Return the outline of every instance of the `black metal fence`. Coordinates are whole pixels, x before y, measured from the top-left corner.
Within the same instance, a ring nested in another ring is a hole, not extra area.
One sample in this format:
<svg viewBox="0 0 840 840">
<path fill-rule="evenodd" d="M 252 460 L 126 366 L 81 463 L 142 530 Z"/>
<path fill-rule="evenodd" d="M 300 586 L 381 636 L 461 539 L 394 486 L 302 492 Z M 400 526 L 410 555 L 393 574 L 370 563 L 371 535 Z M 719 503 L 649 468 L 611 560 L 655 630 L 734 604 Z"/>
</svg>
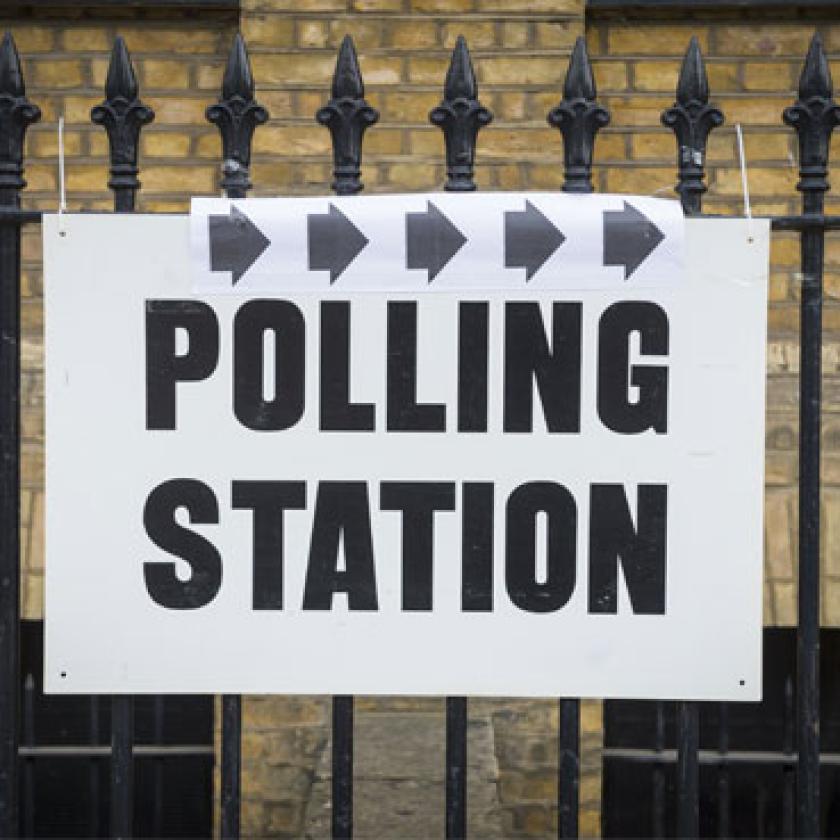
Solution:
<svg viewBox="0 0 840 840">
<path fill-rule="evenodd" d="M 796 829 L 799 837 L 819 836 L 819 677 L 821 360 L 824 240 L 826 230 L 840 228 L 840 217 L 824 216 L 830 137 L 840 117 L 821 40 L 815 35 L 805 59 L 797 100 L 782 115 L 799 137 L 801 215 L 772 218 L 773 229 L 800 232 L 802 265 L 799 490 L 799 613 L 797 658 Z M 20 226 L 41 221 L 40 212 L 22 210 L 24 134 L 40 117 L 39 109 L 26 98 L 19 58 L 10 33 L 0 43 L 0 837 L 19 834 L 18 773 L 20 755 L 19 704 L 19 534 Z M 113 48 L 103 102 L 91 111 L 91 120 L 105 128 L 110 142 L 110 181 L 116 212 L 133 212 L 139 187 L 137 162 L 140 131 L 155 116 L 142 102 L 126 45 L 119 37 Z M 662 122 L 675 132 L 677 147 L 677 190 L 686 215 L 701 214 L 706 144 L 709 133 L 724 122 L 723 114 L 713 105 L 698 41 L 692 38 L 684 60 L 673 106 L 662 113 Z M 252 132 L 269 118 L 267 111 L 254 100 L 255 88 L 243 39 L 237 34 L 229 58 L 218 103 L 207 108 L 207 119 L 218 126 L 222 141 L 222 187 L 230 198 L 243 198 L 250 188 L 249 172 Z M 563 134 L 564 191 L 584 194 L 593 191 L 591 173 L 597 132 L 609 123 L 610 113 L 597 102 L 595 81 L 583 38 L 574 47 L 559 104 L 546 117 Z M 360 192 L 362 144 L 365 130 L 376 123 L 380 114 L 365 101 L 362 78 L 351 38 L 341 43 L 330 99 L 315 117 L 332 135 L 335 193 L 346 196 Z M 443 130 L 447 168 L 446 191 L 472 191 L 477 132 L 493 118 L 481 104 L 466 42 L 459 37 L 445 81 L 443 99 L 428 118 Z M 133 794 L 133 698 L 117 695 L 111 699 L 111 835 L 131 837 Z M 696 703 L 679 703 L 677 711 L 677 833 L 684 838 L 699 835 L 699 717 Z M 353 697 L 333 698 L 332 836 L 350 839 L 353 825 Z M 466 697 L 447 698 L 445 837 L 466 837 Z M 578 830 L 579 700 L 561 698 L 558 755 L 558 837 L 575 837 Z M 227 695 L 222 700 L 221 837 L 239 836 L 241 700 Z"/>
</svg>

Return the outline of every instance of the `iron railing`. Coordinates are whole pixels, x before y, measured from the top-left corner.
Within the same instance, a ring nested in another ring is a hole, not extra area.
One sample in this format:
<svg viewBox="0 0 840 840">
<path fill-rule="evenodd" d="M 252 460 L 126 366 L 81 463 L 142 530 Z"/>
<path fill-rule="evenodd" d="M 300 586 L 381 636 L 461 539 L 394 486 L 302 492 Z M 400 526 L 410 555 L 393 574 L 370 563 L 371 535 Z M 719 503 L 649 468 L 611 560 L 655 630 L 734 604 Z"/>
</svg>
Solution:
<svg viewBox="0 0 840 840">
<path fill-rule="evenodd" d="M 784 112 L 784 120 L 798 133 L 802 215 L 773 218 L 773 229 L 800 231 L 802 267 L 800 404 L 798 693 L 797 834 L 803 837 L 819 836 L 819 792 L 820 404 L 824 231 L 840 228 L 840 218 L 823 215 L 830 136 L 840 117 L 820 36 L 814 35 L 805 61 L 796 102 Z M 39 109 L 26 98 L 19 58 L 10 34 L 0 43 L 0 837 L 18 833 L 18 715 L 19 534 L 20 228 L 40 221 L 40 213 L 20 209 L 24 167 L 23 150 L 25 130 L 40 117 Z M 692 38 L 685 57 L 673 106 L 663 113 L 662 122 L 674 131 L 677 142 L 677 191 L 687 216 L 701 213 L 705 182 L 705 152 L 708 133 L 723 122 L 723 113 L 713 106 L 699 42 Z M 137 84 L 125 43 L 118 37 L 113 50 L 103 103 L 92 110 L 91 119 L 106 129 L 110 141 L 111 187 L 116 212 L 132 212 L 139 187 L 137 153 L 140 130 L 153 119 L 153 112 L 139 100 Z M 609 111 L 598 103 L 594 77 L 583 38 L 574 45 L 560 102 L 546 117 L 562 133 L 565 192 L 592 193 L 592 168 L 597 132 L 609 123 Z M 353 41 L 348 36 L 340 46 L 330 101 L 315 115 L 331 132 L 334 163 L 333 191 L 344 196 L 360 192 L 363 133 L 378 121 L 378 112 L 367 103 Z M 248 191 L 251 142 L 254 131 L 269 115 L 254 99 L 254 84 L 243 40 L 237 35 L 228 61 L 219 102 L 207 109 L 207 118 L 219 127 L 223 147 L 222 186 L 230 198 L 244 197 Z M 474 161 L 478 130 L 493 118 L 477 99 L 477 87 L 466 42 L 458 39 L 444 86 L 443 100 L 430 114 L 431 122 L 443 129 L 448 191 L 474 191 Z M 335 838 L 352 837 L 353 698 L 344 696 L 333 700 L 332 832 Z M 130 837 L 132 822 L 132 702 L 130 697 L 113 697 L 111 833 L 115 836 Z M 447 712 L 445 837 L 466 836 L 466 698 L 448 698 Z M 578 835 L 579 700 L 560 699 L 558 782 L 558 836 Z M 689 838 L 698 835 L 698 713 L 696 703 L 679 704 L 678 771 L 678 835 Z M 226 695 L 222 705 L 221 837 L 239 836 L 241 699 Z"/>
</svg>

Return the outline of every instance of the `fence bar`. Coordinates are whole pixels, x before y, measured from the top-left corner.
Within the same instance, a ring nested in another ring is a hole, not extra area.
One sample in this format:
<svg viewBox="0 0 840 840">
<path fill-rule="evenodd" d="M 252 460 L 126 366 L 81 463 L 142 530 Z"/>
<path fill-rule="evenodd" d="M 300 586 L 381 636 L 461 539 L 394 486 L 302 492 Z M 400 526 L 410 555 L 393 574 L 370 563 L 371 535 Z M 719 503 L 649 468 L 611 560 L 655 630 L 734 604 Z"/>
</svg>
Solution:
<svg viewBox="0 0 840 840">
<path fill-rule="evenodd" d="M 244 198 L 251 187 L 249 172 L 253 134 L 257 126 L 268 122 L 268 111 L 255 101 L 255 84 L 244 40 L 238 32 L 234 38 L 224 73 L 220 100 L 206 109 L 206 119 L 218 126 L 222 143 L 222 174 L 221 185 L 227 197 L 233 199 Z M 235 840 L 240 834 L 241 792 L 241 728 L 242 714 L 241 697 L 237 695 L 224 695 L 222 699 L 221 840 Z"/>
<path fill-rule="evenodd" d="M 820 525 L 821 366 L 824 230 L 808 229 L 801 233 L 802 284 L 801 301 L 800 445 L 799 456 L 799 562 L 797 660 L 798 769 L 797 832 L 800 837 L 818 837 L 820 832 L 819 752 L 820 748 L 819 719 Z M 823 214 L 825 193 L 829 187 L 827 176 L 829 147 L 832 130 L 840 121 L 840 111 L 834 102 L 832 81 L 819 34 L 812 39 L 800 78 L 798 101 L 784 111 L 784 120 L 796 130 L 799 140 L 800 180 L 796 187 L 802 194 L 802 206 L 804 214 Z"/>
<path fill-rule="evenodd" d="M 22 833 L 24 837 L 30 838 L 35 837 L 35 790 L 34 757 L 28 757 L 23 759 L 24 768 Z M 34 708 L 35 681 L 32 674 L 28 673 L 24 682 L 23 725 L 23 743 L 31 747 L 35 746 Z"/>
<path fill-rule="evenodd" d="M 445 79 L 442 100 L 429 114 L 429 121 L 443 131 L 447 172 L 444 190 L 450 192 L 467 192 L 475 190 L 474 165 L 478 131 L 492 121 L 493 114 L 478 101 L 478 88 L 470 54 L 464 36 L 458 35 Z M 446 788 L 445 833 L 447 840 L 467 837 L 467 735 L 468 703 L 465 697 L 448 697 L 446 701 Z"/>
<path fill-rule="evenodd" d="M 0 837 L 15 837 L 18 833 L 18 739 L 20 550 L 19 534 L 20 514 L 19 498 L 20 458 L 19 391 L 20 377 L 20 228 L 5 226 L 0 229 Z M 40 118 L 40 111 L 26 99 L 19 58 L 13 39 L 7 32 L 0 44 L 0 206 L 15 209 L 20 207 L 20 192 L 25 185 L 23 178 L 23 145 L 26 128 Z"/>
<path fill-rule="evenodd" d="M 558 823 L 557 830 L 558 838 L 576 838 L 578 834 L 579 786 L 580 703 L 579 699 L 560 699 L 559 704 L 558 764 Z"/>
<path fill-rule="evenodd" d="M 676 836 L 682 838 L 694 838 L 699 836 L 699 761 L 698 757 L 699 739 L 699 707 L 696 703 L 682 702 L 678 704 L 677 794 L 678 802 Z"/>
<path fill-rule="evenodd" d="M 237 695 L 223 695 L 222 700 L 222 720 L 221 789 L 221 814 L 220 835 L 223 840 L 231 840 L 239 837 L 240 827 L 241 791 L 241 697 Z"/>
<path fill-rule="evenodd" d="M 467 829 L 467 733 L 468 705 L 466 697 L 447 697 L 446 702 L 446 788 L 445 833 L 446 840 L 465 840 Z"/>
<path fill-rule="evenodd" d="M 731 789 L 729 765 L 725 762 L 725 757 L 729 749 L 729 720 L 727 703 L 723 702 L 719 704 L 718 737 L 718 750 L 721 757 L 721 761 L 718 766 L 718 837 L 723 839 L 731 837 Z"/>
<path fill-rule="evenodd" d="M 796 780 L 794 763 L 790 762 L 783 765 L 782 820 L 782 837 L 793 837 L 795 829 L 795 786 Z M 794 757 L 794 735 L 795 723 L 794 694 L 792 676 L 788 675 L 785 681 L 784 692 L 783 731 L 783 751 L 789 759 Z"/>
<path fill-rule="evenodd" d="M 154 119 L 154 113 L 139 100 L 137 81 L 125 42 L 119 35 L 115 40 L 111 55 L 105 86 L 105 101 L 91 109 L 91 121 L 105 128 L 109 140 L 110 162 L 110 178 L 108 184 L 114 194 L 114 211 L 128 213 L 134 211 L 137 192 L 140 186 L 137 163 L 140 129 Z M 114 695 L 111 701 L 111 727 L 110 830 L 113 837 L 130 838 L 133 833 L 133 780 L 134 699 L 129 695 Z"/>
<path fill-rule="evenodd" d="M 348 840 L 352 837 L 353 815 L 353 748 L 354 700 L 353 696 L 334 696 L 332 707 L 332 840 Z"/>
<path fill-rule="evenodd" d="M 665 748 L 665 711 L 663 701 L 656 701 L 655 722 L 655 738 L 654 743 L 657 759 L 653 769 L 653 835 L 656 839 L 665 837 L 665 776 L 662 755 Z"/>
</svg>

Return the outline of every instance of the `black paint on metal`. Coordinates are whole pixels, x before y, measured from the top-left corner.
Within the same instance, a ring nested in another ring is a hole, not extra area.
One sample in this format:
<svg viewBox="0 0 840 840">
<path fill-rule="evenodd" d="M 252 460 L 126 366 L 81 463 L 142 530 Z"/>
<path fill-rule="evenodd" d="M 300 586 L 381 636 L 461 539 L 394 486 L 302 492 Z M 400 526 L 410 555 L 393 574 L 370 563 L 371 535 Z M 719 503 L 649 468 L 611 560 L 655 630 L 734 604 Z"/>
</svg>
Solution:
<svg viewBox="0 0 840 840">
<path fill-rule="evenodd" d="M 562 132 L 564 149 L 564 192 L 593 193 L 592 168 L 594 145 L 597 132 L 608 124 L 610 119 L 608 111 L 596 102 L 597 95 L 594 77 L 584 37 L 579 36 L 574 46 L 564 84 L 562 101 L 548 113 L 547 122 Z"/>
<path fill-rule="evenodd" d="M 678 178 L 676 189 L 686 214 L 700 213 L 702 196 L 707 188 L 704 182 L 707 138 L 711 130 L 723 123 L 723 115 L 719 109 L 708 104 L 710 94 L 705 66 L 697 37 L 692 37 L 683 61 L 676 92 L 676 101 L 672 107 L 662 113 L 662 123 L 673 130 L 677 139 L 677 156 Z"/>
<path fill-rule="evenodd" d="M 730 769 L 728 763 L 723 759 L 729 751 L 729 730 L 728 707 L 727 703 L 719 703 L 718 733 L 718 750 L 722 760 L 718 766 L 717 792 L 718 796 L 718 838 L 727 838 L 731 837 L 731 788 Z"/>
<path fill-rule="evenodd" d="M 492 121 L 494 115 L 478 101 L 478 90 L 472 63 L 466 41 L 460 34 L 457 39 L 445 80 L 443 100 L 429 114 L 429 121 L 443 130 L 447 167 L 447 179 L 444 185 L 445 191 L 475 191 L 474 168 L 476 144 L 478 131 Z"/>
<path fill-rule="evenodd" d="M 333 840 L 351 840 L 353 829 L 353 748 L 354 700 L 353 696 L 334 696 L 332 706 L 332 820 L 331 831 Z"/>
<path fill-rule="evenodd" d="M 221 810 L 221 820 L 220 833 L 222 840 L 236 840 L 240 835 L 241 783 L 241 697 L 237 695 L 223 695 L 222 700 Z"/>
<path fill-rule="evenodd" d="M 137 162 L 140 130 L 154 120 L 154 112 L 138 99 L 138 85 L 126 45 L 121 36 L 116 37 L 112 52 L 105 87 L 105 100 L 91 110 L 91 121 L 105 128 L 109 140 L 110 152 L 110 179 L 107 185 L 114 191 L 116 212 L 133 212 L 135 205 L 136 194 L 140 187 Z"/>
<path fill-rule="evenodd" d="M 2 226 L 0 230 L 0 837 L 16 837 L 18 832 L 18 707 L 20 646 L 19 625 L 20 572 L 19 508 L 20 458 L 19 392 L 20 384 L 20 229 L 15 226 Z M 0 43 L 0 206 L 17 210 L 20 205 L 20 192 L 25 185 L 23 177 L 23 151 L 25 131 L 40 118 L 40 110 L 27 100 L 19 57 L 12 36 L 7 32 Z"/>
<path fill-rule="evenodd" d="M 678 706 L 677 792 L 677 829 L 676 836 L 680 838 L 695 838 L 699 836 L 699 762 L 698 758 L 699 740 L 699 709 L 696 703 L 680 702 Z"/>
<path fill-rule="evenodd" d="M 132 695 L 113 695 L 111 701 L 111 752 L 110 785 L 110 837 L 115 838 L 131 838 L 133 833 L 134 768 L 133 763 L 134 717 L 134 704 Z"/>
<path fill-rule="evenodd" d="M 818 837 L 820 831 L 819 753 L 820 747 L 819 712 L 820 533 L 820 477 L 821 367 L 824 236 L 823 230 L 813 229 L 801 233 L 802 276 L 800 334 L 801 350 L 799 468 L 799 553 L 797 667 L 798 761 L 797 834 L 801 837 Z M 831 134 L 840 121 L 840 110 L 833 100 L 833 87 L 828 64 L 819 34 L 814 34 L 800 78 L 798 100 L 784 112 L 784 120 L 798 133 L 800 178 L 797 188 L 802 194 L 802 207 L 805 214 L 823 214 L 825 193 L 829 188 L 827 177 L 829 149 Z"/>
<path fill-rule="evenodd" d="M 221 186 L 229 198 L 243 198 L 252 185 L 249 178 L 252 138 L 256 127 L 265 123 L 269 117 L 268 111 L 254 100 L 255 85 L 244 39 L 239 32 L 234 37 L 223 80 L 219 102 L 206 109 L 206 119 L 218 127 L 222 142 L 222 173 Z"/>
<path fill-rule="evenodd" d="M 653 838 L 662 838 L 666 837 L 665 826 L 665 792 L 666 794 L 663 754 L 665 747 L 665 713 L 663 701 L 656 701 L 654 746 L 655 750 L 656 761 L 653 773 L 652 808 Z"/>
<path fill-rule="evenodd" d="M 339 195 L 350 195 L 360 192 L 363 188 L 361 176 L 362 141 L 365 130 L 379 120 L 379 112 L 368 104 L 364 97 L 364 87 L 353 40 L 348 34 L 341 43 L 332 85 L 331 98 L 326 105 L 317 111 L 316 120 L 330 130 L 332 139 L 334 168 L 334 180 L 331 187 Z"/>
<path fill-rule="evenodd" d="M 558 821 L 557 830 L 558 838 L 576 838 L 578 834 L 579 815 L 580 749 L 580 701 L 576 699 L 560 699 L 559 704 L 558 762 Z"/>
<path fill-rule="evenodd" d="M 447 697 L 446 702 L 446 787 L 445 832 L 446 840 L 465 840 L 467 833 L 467 747 L 468 701 L 466 697 Z"/>
</svg>

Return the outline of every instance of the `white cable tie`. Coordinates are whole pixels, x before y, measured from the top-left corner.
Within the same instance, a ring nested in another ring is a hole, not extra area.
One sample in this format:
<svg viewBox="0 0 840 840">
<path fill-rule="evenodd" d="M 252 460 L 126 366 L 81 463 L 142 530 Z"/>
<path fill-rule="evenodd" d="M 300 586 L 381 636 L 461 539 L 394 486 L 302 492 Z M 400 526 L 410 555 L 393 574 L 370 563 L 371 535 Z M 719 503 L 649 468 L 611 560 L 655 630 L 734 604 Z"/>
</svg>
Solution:
<svg viewBox="0 0 840 840">
<path fill-rule="evenodd" d="M 62 236 L 66 235 L 63 223 L 63 215 L 67 210 L 66 195 L 65 172 L 64 131 L 64 115 L 58 117 L 58 153 L 59 187 L 58 226 L 59 234 Z"/>
<path fill-rule="evenodd" d="M 742 128 L 740 123 L 736 123 L 736 131 L 743 197 L 744 214 L 748 221 L 748 237 L 750 242 L 753 241 L 752 218 L 748 181 L 747 168 L 743 136 Z"/>
</svg>

